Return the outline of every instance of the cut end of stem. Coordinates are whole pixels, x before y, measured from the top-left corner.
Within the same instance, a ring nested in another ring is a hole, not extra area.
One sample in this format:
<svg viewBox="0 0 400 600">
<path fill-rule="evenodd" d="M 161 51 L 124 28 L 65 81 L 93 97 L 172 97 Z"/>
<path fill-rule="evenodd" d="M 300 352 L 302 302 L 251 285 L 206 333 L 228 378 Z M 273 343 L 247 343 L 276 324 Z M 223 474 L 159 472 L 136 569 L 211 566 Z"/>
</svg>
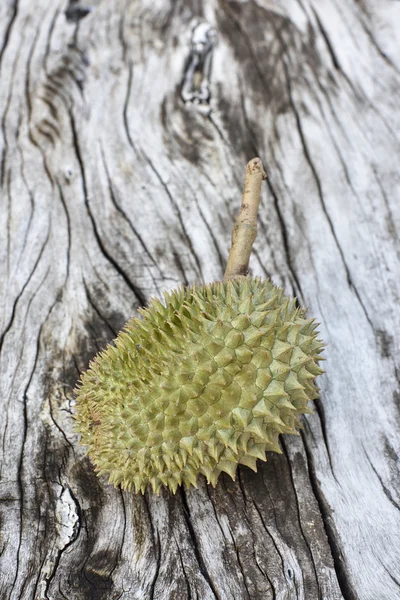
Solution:
<svg viewBox="0 0 400 600">
<path fill-rule="evenodd" d="M 257 215 L 261 192 L 261 186 L 262 182 L 267 176 L 264 170 L 262 162 L 260 158 L 256 157 L 249 161 L 246 167 L 245 181 L 241 209 L 239 215 L 235 223 L 232 234 L 232 243 L 224 277 L 224 281 L 228 281 L 240 277 L 246 276 L 248 272 L 249 260 L 252 249 L 257 233 Z"/>
<path fill-rule="evenodd" d="M 262 174 L 262 178 L 263 180 L 267 178 L 267 175 L 265 171 L 261 160 L 259 157 L 255 157 L 248 162 L 246 166 L 246 177 L 248 171 L 252 174 L 256 173 L 260 173 Z"/>
</svg>

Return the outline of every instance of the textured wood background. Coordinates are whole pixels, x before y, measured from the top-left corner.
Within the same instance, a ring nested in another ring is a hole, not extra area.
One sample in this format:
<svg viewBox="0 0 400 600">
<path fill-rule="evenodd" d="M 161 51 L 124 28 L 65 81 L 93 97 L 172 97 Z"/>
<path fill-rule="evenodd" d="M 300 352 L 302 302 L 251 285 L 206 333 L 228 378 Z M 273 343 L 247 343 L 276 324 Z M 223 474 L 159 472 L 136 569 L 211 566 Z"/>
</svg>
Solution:
<svg viewBox="0 0 400 600">
<path fill-rule="evenodd" d="M 241 600 L 394 600 L 400 598 L 399 348 L 400 332 L 400 175 L 400 3 L 393 0 L 93 0 L 89 9 L 74 0 L 2 0 L 0 4 L 0 160 L 1 170 L 0 301 L 1 477 L 0 598 L 6 600 L 117 600 Z M 325 374 L 318 380 L 323 393 L 301 436 L 282 439 L 283 455 L 270 455 L 256 474 L 242 467 L 235 483 L 223 475 L 215 491 L 202 481 L 199 490 L 138 497 L 111 487 L 97 478 L 72 429 L 73 389 L 80 371 L 149 297 L 181 283 L 211 281 L 223 276 L 233 221 L 239 208 L 245 162 L 258 153 L 270 174 L 263 191 L 258 237 L 251 263 L 253 274 L 270 277 L 299 299 L 321 323 L 322 338 L 327 342 Z M 213 50 L 209 105 L 184 104 L 181 92 L 195 17 L 202 17 L 217 30 L 218 44 Z"/>
</svg>

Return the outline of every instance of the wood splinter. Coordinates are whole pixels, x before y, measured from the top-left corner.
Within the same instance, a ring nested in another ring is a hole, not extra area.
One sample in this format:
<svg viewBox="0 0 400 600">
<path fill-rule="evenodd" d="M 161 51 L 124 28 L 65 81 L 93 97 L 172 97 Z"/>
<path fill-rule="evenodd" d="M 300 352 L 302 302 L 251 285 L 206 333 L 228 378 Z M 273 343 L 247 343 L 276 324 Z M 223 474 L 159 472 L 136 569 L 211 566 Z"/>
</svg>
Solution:
<svg viewBox="0 0 400 600">
<path fill-rule="evenodd" d="M 261 186 L 262 182 L 267 176 L 264 170 L 262 162 L 260 158 L 256 157 L 249 161 L 246 167 L 245 181 L 240 212 L 235 223 L 232 233 L 232 243 L 224 277 L 225 281 L 248 275 L 249 261 L 251 252 L 257 233 L 257 216 L 261 193 Z"/>
</svg>

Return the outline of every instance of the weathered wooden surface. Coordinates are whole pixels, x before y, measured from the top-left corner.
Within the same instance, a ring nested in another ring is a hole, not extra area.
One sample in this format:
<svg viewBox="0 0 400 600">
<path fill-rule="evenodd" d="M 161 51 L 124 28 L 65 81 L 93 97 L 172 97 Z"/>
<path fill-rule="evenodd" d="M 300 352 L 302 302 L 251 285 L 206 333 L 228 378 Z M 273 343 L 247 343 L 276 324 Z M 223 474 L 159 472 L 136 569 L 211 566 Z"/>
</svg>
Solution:
<svg viewBox="0 0 400 600">
<path fill-rule="evenodd" d="M 1 233 L 0 244 L 1 298 L 1 476 L 0 599 L 129 599 L 392 600 L 400 598 L 399 351 L 400 313 L 399 178 L 400 3 L 389 0 L 315 0 L 93 1 L 90 14 L 79 3 L 54 0 L 3 0 L 0 4 Z M 223 475 L 215 491 L 202 482 L 198 491 L 136 497 L 98 481 L 72 429 L 72 390 L 80 371 L 149 297 L 181 283 L 215 280 L 223 276 L 232 224 L 240 202 L 244 163 L 255 154 L 262 156 L 270 176 L 263 193 L 258 240 L 252 260 L 253 272 L 285 286 L 319 319 L 326 348 L 326 374 L 320 378 L 322 397 L 299 438 L 284 437 L 282 455 L 271 455 L 256 474 L 242 467 L 235 483 Z M 182 103 L 181 88 L 190 60 L 190 36 L 195 17 L 203 17 L 218 32 L 218 45 L 211 49 L 210 109 Z"/>
</svg>

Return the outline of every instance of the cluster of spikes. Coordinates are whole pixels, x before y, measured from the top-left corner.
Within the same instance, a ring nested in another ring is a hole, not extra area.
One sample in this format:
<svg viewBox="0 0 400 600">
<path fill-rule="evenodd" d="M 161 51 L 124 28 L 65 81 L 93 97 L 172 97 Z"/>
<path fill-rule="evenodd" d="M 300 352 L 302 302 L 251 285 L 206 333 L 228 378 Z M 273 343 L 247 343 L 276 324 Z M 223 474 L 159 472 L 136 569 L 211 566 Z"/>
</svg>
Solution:
<svg viewBox="0 0 400 600">
<path fill-rule="evenodd" d="M 268 280 L 241 277 L 230 281 L 178 289 L 164 294 L 164 301 L 153 299 L 147 308 L 141 310 L 141 317 L 131 319 L 113 343 L 94 359 L 88 371 L 83 374 L 77 390 L 76 423 L 84 445 L 99 474 L 107 474 L 111 483 L 143 493 L 149 485 L 156 494 L 164 485 L 175 493 L 179 485 L 196 486 L 201 473 L 214 487 L 221 472 L 227 473 L 234 479 L 238 463 L 256 470 L 256 459 L 266 460 L 266 451 L 281 452 L 277 437 L 282 433 L 296 434 L 301 425 L 299 415 L 311 412 L 307 402 L 318 397 L 318 390 L 313 379 L 324 371 L 318 366 L 324 344 L 318 339 L 314 319 L 306 319 L 306 312 Z"/>
</svg>

